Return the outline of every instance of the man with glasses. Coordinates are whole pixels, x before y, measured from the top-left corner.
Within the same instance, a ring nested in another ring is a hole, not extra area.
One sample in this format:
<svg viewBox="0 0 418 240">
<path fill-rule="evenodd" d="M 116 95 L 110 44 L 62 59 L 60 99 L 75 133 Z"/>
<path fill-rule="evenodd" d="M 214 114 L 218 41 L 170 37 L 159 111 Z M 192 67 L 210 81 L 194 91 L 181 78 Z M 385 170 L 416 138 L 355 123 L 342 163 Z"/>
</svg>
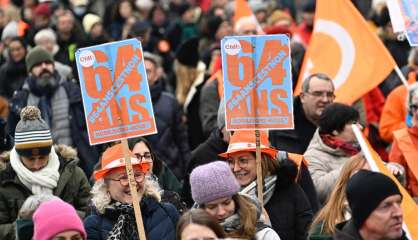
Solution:
<svg viewBox="0 0 418 240">
<path fill-rule="evenodd" d="M 319 117 L 325 108 L 327 106 L 333 102 L 335 98 L 334 91 L 335 89 L 331 78 L 322 73 L 315 73 L 306 78 L 302 84 L 302 90 L 299 96 L 295 97 L 293 105 L 295 129 L 291 130 L 270 131 L 270 140 L 272 145 L 277 149 L 294 153 L 303 154 L 308 146 L 318 125 Z"/>
</svg>

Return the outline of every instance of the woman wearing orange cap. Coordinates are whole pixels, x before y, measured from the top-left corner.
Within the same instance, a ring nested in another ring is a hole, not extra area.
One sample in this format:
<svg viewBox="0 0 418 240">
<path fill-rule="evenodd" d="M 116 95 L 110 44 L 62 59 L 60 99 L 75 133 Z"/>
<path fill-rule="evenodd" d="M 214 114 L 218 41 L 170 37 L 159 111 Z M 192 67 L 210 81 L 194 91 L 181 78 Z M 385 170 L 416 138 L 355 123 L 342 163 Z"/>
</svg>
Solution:
<svg viewBox="0 0 418 240">
<path fill-rule="evenodd" d="M 263 192 L 264 198 L 264 207 L 268 214 L 273 228 L 279 235 L 281 239 L 306 239 L 308 227 L 312 219 L 312 211 L 308 200 L 304 192 L 295 181 L 297 173 L 297 168 L 295 164 L 286 157 L 278 157 L 278 151 L 270 147 L 267 132 L 260 131 L 260 141 L 262 156 L 262 175 L 264 182 L 264 188 Z M 230 167 L 241 187 L 241 193 L 245 193 L 256 196 L 256 180 L 257 176 L 256 169 L 256 148 L 254 131 L 236 131 L 231 137 L 227 152 L 219 155 L 227 160 Z"/>
<path fill-rule="evenodd" d="M 101 162 L 101 169 L 94 173 L 96 181 L 92 190 L 92 201 L 94 208 L 93 213 L 84 222 L 88 238 L 100 240 L 111 239 L 138 239 L 138 235 L 135 220 L 129 183 L 125 168 L 125 162 L 121 143 L 117 144 L 106 150 L 103 154 Z M 178 213 L 174 206 L 170 204 L 160 202 L 161 197 L 158 189 L 158 183 L 147 177 L 147 171 L 149 171 L 150 163 L 142 157 L 139 159 L 129 151 L 133 168 L 134 176 L 136 181 L 145 231 L 148 240 L 156 239 L 175 239 L 175 230 L 178 219 Z"/>
</svg>

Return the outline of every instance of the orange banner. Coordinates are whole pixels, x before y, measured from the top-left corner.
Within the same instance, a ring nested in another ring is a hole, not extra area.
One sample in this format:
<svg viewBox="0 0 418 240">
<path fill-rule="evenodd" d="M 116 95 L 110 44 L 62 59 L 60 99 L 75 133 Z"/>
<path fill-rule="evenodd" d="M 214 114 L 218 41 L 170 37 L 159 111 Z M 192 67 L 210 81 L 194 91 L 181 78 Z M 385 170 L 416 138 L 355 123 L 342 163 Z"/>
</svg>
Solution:
<svg viewBox="0 0 418 240">
<path fill-rule="evenodd" d="M 333 79 L 336 90 L 336 101 L 348 104 L 352 103 L 382 82 L 393 69 L 396 64 L 392 57 L 386 48 L 376 35 L 371 30 L 364 19 L 349 0 L 317 0 L 314 30 L 304 61 L 295 94 L 299 94 L 303 80 L 311 74 L 319 72 L 325 73 Z"/>
</svg>

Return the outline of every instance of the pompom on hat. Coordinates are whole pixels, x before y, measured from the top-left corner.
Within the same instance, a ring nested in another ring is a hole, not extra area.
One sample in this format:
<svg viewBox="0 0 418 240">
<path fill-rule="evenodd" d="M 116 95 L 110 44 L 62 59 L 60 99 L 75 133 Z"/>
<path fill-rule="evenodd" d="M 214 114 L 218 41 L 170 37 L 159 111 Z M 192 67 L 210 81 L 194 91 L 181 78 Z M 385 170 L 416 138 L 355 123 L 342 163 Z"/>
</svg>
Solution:
<svg viewBox="0 0 418 240">
<path fill-rule="evenodd" d="M 73 206 L 67 203 L 60 199 L 55 199 L 57 200 L 52 200 L 42 203 L 39 207 L 35 212 L 33 216 L 34 227 L 34 231 L 33 240 L 47 240 L 51 239 L 60 233 L 67 231 L 75 231 L 79 232 L 83 239 L 88 239 L 82 222 L 76 211 Z"/>
<path fill-rule="evenodd" d="M 122 144 L 117 144 L 105 150 L 102 156 L 101 161 L 101 169 L 94 172 L 95 179 L 98 180 L 103 178 L 107 175 L 112 171 L 120 168 L 124 168 L 126 164 L 124 156 L 123 148 Z M 136 168 L 143 172 L 147 172 L 150 168 L 151 163 L 147 161 L 140 162 L 132 152 L 128 150 L 128 153 L 131 158 L 131 162 L 134 168 Z"/>
<path fill-rule="evenodd" d="M 16 126 L 15 133 L 15 148 L 18 154 L 22 156 L 43 155 L 47 155 L 50 153 L 53 141 L 52 140 L 50 129 L 48 125 L 41 117 L 41 112 L 37 107 L 33 106 L 27 106 L 21 110 L 20 117 L 21 119 Z"/>
<path fill-rule="evenodd" d="M 227 151 L 218 155 L 223 158 L 228 158 L 230 154 L 241 152 L 256 152 L 256 140 L 254 131 L 244 130 L 235 131 L 233 135 L 231 136 Z M 278 150 L 270 147 L 270 144 L 268 139 L 268 135 L 266 131 L 260 131 L 260 144 L 261 152 L 266 154 L 272 158 L 276 157 Z"/>
<path fill-rule="evenodd" d="M 191 173 L 190 178 L 190 183 L 192 195 L 193 200 L 198 204 L 203 204 L 222 198 L 227 197 L 231 197 L 239 192 L 240 186 L 227 163 L 220 161 L 216 161 L 214 162 L 196 167 Z"/>
</svg>

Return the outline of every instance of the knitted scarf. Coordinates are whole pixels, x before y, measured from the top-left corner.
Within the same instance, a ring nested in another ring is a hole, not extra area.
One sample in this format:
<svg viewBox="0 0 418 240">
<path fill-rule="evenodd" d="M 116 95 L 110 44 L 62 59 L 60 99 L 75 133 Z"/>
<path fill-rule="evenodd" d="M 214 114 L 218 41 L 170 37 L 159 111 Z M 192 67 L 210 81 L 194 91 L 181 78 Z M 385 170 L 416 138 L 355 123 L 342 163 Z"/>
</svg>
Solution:
<svg viewBox="0 0 418 240">
<path fill-rule="evenodd" d="M 49 155 L 49 159 L 47 165 L 39 171 L 33 172 L 26 168 L 22 162 L 21 163 L 20 157 L 14 147 L 10 154 L 10 162 L 13 169 L 16 173 L 19 179 L 27 188 L 31 190 L 33 194 L 53 194 L 53 190 L 57 185 L 60 175 L 58 171 L 60 164 L 58 156 L 55 151 L 53 146 Z"/>
<path fill-rule="evenodd" d="M 264 205 L 268 203 L 272 196 L 274 192 L 276 186 L 276 182 L 277 176 L 275 175 L 271 175 L 273 176 L 269 176 L 264 179 L 263 193 Z M 256 199 L 257 197 L 257 193 L 256 180 L 252 182 L 247 186 L 240 191 L 240 193 L 246 194 Z"/>
<path fill-rule="evenodd" d="M 327 134 L 320 134 L 320 136 L 323 142 L 328 146 L 334 149 L 340 149 L 348 156 L 353 156 L 360 152 L 362 150 L 361 149 L 358 143 L 351 143 L 345 142 L 341 140 L 337 139 L 331 135 Z"/>
<path fill-rule="evenodd" d="M 133 206 L 132 204 L 124 204 L 117 202 L 110 206 L 119 214 L 117 221 L 109 233 L 107 240 L 138 240 L 138 235 L 136 227 L 136 223 Z"/>
</svg>

